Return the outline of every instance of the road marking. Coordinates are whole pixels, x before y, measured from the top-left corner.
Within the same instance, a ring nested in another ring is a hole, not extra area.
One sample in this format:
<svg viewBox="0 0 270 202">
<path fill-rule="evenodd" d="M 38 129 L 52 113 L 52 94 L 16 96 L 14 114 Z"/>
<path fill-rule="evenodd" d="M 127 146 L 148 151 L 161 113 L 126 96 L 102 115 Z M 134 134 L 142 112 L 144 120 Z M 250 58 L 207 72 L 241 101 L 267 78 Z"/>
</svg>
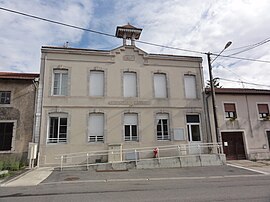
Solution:
<svg viewBox="0 0 270 202">
<path fill-rule="evenodd" d="M 229 166 L 243 169 L 255 172 L 266 175 L 270 175 L 270 173 L 262 171 L 257 170 L 250 168 L 245 167 L 237 165 L 230 164 L 226 164 Z"/>
</svg>

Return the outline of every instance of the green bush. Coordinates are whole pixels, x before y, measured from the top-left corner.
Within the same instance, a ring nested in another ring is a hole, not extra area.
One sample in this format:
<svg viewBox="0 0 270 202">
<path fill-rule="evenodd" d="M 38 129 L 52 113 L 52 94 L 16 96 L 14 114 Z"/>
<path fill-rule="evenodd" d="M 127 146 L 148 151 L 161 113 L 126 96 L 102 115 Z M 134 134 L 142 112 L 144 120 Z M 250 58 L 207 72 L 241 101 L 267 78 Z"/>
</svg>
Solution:
<svg viewBox="0 0 270 202">
<path fill-rule="evenodd" d="M 2 161 L 0 161 L 0 171 L 3 170 L 4 170 L 4 162 Z"/>
<path fill-rule="evenodd" d="M 16 161 L 15 162 L 11 162 L 10 166 L 10 170 L 13 171 L 18 171 L 20 168 L 20 162 Z"/>
</svg>

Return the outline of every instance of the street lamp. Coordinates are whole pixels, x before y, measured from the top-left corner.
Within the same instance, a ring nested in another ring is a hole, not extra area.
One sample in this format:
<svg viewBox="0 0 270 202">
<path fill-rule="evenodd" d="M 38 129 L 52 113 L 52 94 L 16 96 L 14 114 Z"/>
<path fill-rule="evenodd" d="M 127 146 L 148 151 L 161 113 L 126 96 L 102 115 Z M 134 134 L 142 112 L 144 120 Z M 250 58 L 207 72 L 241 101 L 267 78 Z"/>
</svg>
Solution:
<svg viewBox="0 0 270 202">
<path fill-rule="evenodd" d="M 214 119 L 215 129 L 216 136 L 216 140 L 218 143 L 221 142 L 221 136 L 218 123 L 217 115 L 217 111 L 215 95 L 215 91 L 213 79 L 212 70 L 212 66 L 211 64 L 220 56 L 223 51 L 229 47 L 232 43 L 230 40 L 225 46 L 222 51 L 218 54 L 216 56 L 211 63 L 211 58 L 209 57 L 213 54 L 209 52 L 205 54 L 207 54 L 208 65 L 209 69 L 210 85 L 211 92 L 212 96 L 212 103 Z"/>
</svg>

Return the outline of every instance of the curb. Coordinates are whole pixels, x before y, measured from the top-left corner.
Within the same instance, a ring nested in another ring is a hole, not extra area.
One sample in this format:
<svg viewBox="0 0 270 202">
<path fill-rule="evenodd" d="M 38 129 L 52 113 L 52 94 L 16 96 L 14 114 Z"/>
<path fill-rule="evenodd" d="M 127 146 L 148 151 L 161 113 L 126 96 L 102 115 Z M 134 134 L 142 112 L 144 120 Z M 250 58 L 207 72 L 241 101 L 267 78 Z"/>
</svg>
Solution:
<svg viewBox="0 0 270 202">
<path fill-rule="evenodd" d="M 232 164 L 226 164 L 229 166 L 243 169 L 255 172 L 265 175 L 270 175 L 270 173 L 258 170 L 254 169 L 241 166 Z"/>
</svg>

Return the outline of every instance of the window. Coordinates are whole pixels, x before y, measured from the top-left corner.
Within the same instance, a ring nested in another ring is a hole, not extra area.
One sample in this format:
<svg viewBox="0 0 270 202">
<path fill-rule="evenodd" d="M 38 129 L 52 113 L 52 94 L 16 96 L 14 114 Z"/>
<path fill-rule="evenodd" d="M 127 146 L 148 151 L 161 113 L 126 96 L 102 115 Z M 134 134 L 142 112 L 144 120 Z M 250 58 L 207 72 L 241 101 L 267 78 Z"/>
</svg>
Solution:
<svg viewBox="0 0 270 202">
<path fill-rule="evenodd" d="M 166 98 L 168 97 L 167 92 L 167 83 L 166 74 L 162 73 L 155 73 L 154 76 L 154 94 L 155 98 Z"/>
<path fill-rule="evenodd" d="M 9 91 L 0 91 L 0 104 L 10 104 L 11 92 Z"/>
<path fill-rule="evenodd" d="M 269 111 L 268 104 L 259 104 L 257 105 L 258 107 L 259 117 L 263 119 L 263 118 L 267 118 L 269 115 Z"/>
<path fill-rule="evenodd" d="M 125 114 L 124 117 L 124 129 L 125 141 L 138 141 L 138 118 L 137 114 Z"/>
<path fill-rule="evenodd" d="M 169 127 L 169 116 L 168 114 L 164 114 L 160 113 L 161 114 L 157 114 L 156 119 L 156 124 L 157 136 L 157 140 L 170 140 Z"/>
<path fill-rule="evenodd" d="M 61 95 L 65 96 L 68 95 L 68 70 L 54 70 L 54 74 L 53 91 L 53 95 Z"/>
<path fill-rule="evenodd" d="M 200 128 L 200 122 L 199 115 L 188 115 L 186 116 L 187 122 L 188 138 L 189 141 L 201 141 Z"/>
<path fill-rule="evenodd" d="M 269 148 L 270 150 L 270 131 L 266 131 L 268 143 Z"/>
<path fill-rule="evenodd" d="M 225 117 L 228 118 L 237 118 L 236 109 L 235 104 L 233 103 L 224 103 Z"/>
<path fill-rule="evenodd" d="M 124 97 L 137 97 L 137 80 L 136 73 L 134 72 L 124 72 L 123 85 Z"/>
<path fill-rule="evenodd" d="M 104 114 L 102 113 L 91 113 L 89 117 L 88 130 L 88 142 L 103 142 L 104 140 Z"/>
<path fill-rule="evenodd" d="M 187 99 L 195 99 L 197 98 L 196 85 L 196 77 L 193 75 L 184 75 L 184 81 L 185 91 L 185 95 Z"/>
<path fill-rule="evenodd" d="M 49 121 L 49 133 L 47 143 L 66 143 L 67 141 L 67 114 L 65 113 L 57 113 L 55 114 L 50 114 Z"/>
<path fill-rule="evenodd" d="M 14 123 L 12 122 L 1 122 L 0 125 L 0 151 L 10 151 L 12 147 L 13 128 Z"/>
<path fill-rule="evenodd" d="M 98 71 L 92 70 L 94 71 L 90 71 L 90 96 L 104 96 L 104 71 Z"/>
</svg>

